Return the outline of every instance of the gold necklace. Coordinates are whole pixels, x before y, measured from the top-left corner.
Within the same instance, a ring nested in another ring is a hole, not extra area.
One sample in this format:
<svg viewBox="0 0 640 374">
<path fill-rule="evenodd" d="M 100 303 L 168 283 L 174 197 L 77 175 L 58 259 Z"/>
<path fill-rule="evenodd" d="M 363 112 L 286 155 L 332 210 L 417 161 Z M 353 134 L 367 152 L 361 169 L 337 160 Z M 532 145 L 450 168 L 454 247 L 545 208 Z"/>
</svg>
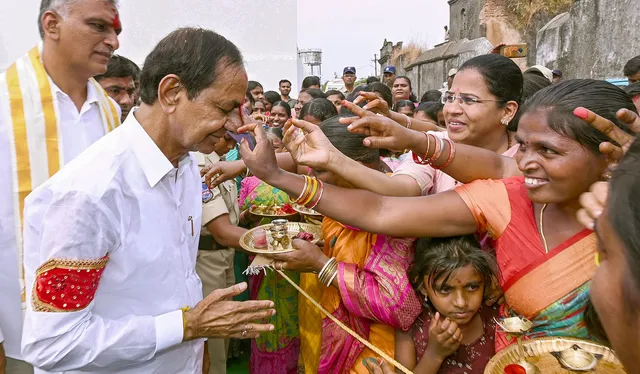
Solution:
<svg viewBox="0 0 640 374">
<path fill-rule="evenodd" d="M 548 248 L 546 238 L 544 232 L 543 222 L 544 212 L 548 204 L 544 204 L 542 208 L 541 207 L 539 222 L 539 228 L 544 248 L 546 253 L 548 254 Z"/>
</svg>

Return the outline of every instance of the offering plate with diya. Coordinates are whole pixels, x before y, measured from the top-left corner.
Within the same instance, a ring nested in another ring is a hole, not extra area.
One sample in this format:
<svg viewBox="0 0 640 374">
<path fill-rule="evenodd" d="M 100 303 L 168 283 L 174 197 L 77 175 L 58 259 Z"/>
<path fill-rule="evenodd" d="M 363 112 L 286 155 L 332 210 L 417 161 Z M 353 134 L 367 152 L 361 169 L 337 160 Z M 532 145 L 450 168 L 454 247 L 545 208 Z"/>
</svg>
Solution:
<svg viewBox="0 0 640 374">
<path fill-rule="evenodd" d="M 519 360 L 510 368 L 505 368 L 511 370 L 514 374 L 518 374 L 518 371 L 521 371 L 521 374 L 535 374 L 539 373 L 538 367 L 526 360 L 524 350 L 522 344 L 522 338 L 533 325 L 531 321 L 524 317 L 510 317 L 508 318 L 504 318 L 500 320 L 496 320 L 497 325 L 505 332 L 516 337 L 519 357 Z"/>
<path fill-rule="evenodd" d="M 304 223 L 299 223 L 289 222 L 285 219 L 278 219 L 273 221 L 269 224 L 260 226 L 246 232 L 240 239 L 240 244 L 246 251 L 257 254 L 268 254 L 285 253 L 295 250 L 292 245 L 293 239 L 298 239 L 305 240 L 312 243 L 317 243 L 322 237 L 321 226 Z"/>
<path fill-rule="evenodd" d="M 484 374 L 524 374 L 529 373 L 527 365 L 523 365 L 523 362 L 533 365 L 540 374 L 574 374 L 582 372 L 592 372 L 598 374 L 622 374 L 626 373 L 622 365 L 611 349 L 595 342 L 581 339 L 561 337 L 546 337 L 527 340 L 518 345 L 512 345 L 498 352 L 490 361 L 484 370 Z"/>
</svg>

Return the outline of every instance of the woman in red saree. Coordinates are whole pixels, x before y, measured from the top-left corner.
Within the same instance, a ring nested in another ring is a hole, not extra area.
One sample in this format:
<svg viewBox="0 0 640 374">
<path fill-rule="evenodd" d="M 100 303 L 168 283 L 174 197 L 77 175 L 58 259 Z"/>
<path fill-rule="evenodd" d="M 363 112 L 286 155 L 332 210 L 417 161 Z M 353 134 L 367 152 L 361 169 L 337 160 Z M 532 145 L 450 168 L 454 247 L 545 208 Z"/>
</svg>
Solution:
<svg viewBox="0 0 640 374">
<path fill-rule="evenodd" d="M 344 223 L 369 231 L 395 236 L 449 236 L 485 232 L 494 240 L 498 264 L 501 272 L 500 283 L 506 290 L 506 304 L 504 312 L 527 316 L 534 322 L 533 333 L 539 336 L 591 337 L 584 323 L 584 310 L 588 301 L 586 295 L 595 266 L 593 259 L 597 244 L 592 232 L 584 230 L 575 216 L 579 206 L 579 197 L 593 183 L 606 177 L 608 161 L 599 151 L 599 145 L 607 138 L 584 121 L 586 110 L 573 111 L 579 107 L 585 107 L 625 129 L 625 124 L 615 117 L 615 111 L 621 107 L 635 111 L 635 107 L 624 91 L 606 82 L 590 80 L 572 80 L 548 87 L 530 99 L 523 110 L 516 136 L 520 148 L 516 156 L 517 170 L 507 158 L 500 158 L 493 153 L 460 146 L 458 157 L 452 152 L 450 143 L 444 143 L 443 152 L 433 163 L 439 167 L 452 160 L 450 168 L 466 169 L 467 178 L 477 170 L 483 170 L 484 175 L 521 175 L 497 181 L 479 180 L 451 191 L 426 197 L 410 198 L 383 197 L 370 192 L 346 189 L 327 185 L 317 210 Z M 270 184 L 280 187 L 292 196 L 298 196 L 303 188 L 303 178 L 278 170 L 266 142 L 252 152 L 244 145 L 245 162 L 256 175 L 265 175 Z M 326 145 L 317 130 L 302 125 L 304 133 L 285 132 L 296 139 L 284 139 L 290 151 L 297 160 L 318 156 Z M 364 139 L 366 144 L 375 139 L 377 146 L 394 149 L 385 138 L 391 136 L 388 129 L 381 132 L 370 129 L 374 120 L 366 117 L 347 121 L 353 131 L 364 127 L 377 138 Z M 411 138 L 416 154 L 425 154 L 425 158 L 431 158 L 439 144 L 421 133 Z M 464 171 L 454 177 L 465 182 Z"/>
</svg>

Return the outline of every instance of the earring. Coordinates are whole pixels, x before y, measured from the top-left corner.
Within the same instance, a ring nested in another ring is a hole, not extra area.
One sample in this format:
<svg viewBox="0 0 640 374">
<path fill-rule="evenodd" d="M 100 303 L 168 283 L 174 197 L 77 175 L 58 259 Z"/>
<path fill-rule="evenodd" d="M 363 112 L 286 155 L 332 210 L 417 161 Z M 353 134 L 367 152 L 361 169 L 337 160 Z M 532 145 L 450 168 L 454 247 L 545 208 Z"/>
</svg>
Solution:
<svg viewBox="0 0 640 374">
<path fill-rule="evenodd" d="M 423 302 L 423 306 L 425 306 L 425 307 L 429 306 L 429 300 L 427 295 L 425 295 L 424 298 Z"/>
<path fill-rule="evenodd" d="M 504 118 L 501 120 L 501 124 L 505 126 L 508 126 L 509 122 L 506 118 Z"/>
</svg>

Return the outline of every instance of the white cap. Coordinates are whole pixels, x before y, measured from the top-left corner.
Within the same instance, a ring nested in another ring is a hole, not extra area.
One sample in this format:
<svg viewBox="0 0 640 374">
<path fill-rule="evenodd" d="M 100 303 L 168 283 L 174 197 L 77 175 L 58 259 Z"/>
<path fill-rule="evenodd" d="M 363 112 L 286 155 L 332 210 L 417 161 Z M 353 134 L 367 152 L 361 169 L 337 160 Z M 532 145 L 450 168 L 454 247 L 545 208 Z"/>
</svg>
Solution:
<svg viewBox="0 0 640 374">
<path fill-rule="evenodd" d="M 535 65 L 525 70 L 525 73 L 531 71 L 536 71 L 540 73 L 551 82 L 553 83 L 553 74 L 552 70 L 542 65 Z"/>
</svg>

